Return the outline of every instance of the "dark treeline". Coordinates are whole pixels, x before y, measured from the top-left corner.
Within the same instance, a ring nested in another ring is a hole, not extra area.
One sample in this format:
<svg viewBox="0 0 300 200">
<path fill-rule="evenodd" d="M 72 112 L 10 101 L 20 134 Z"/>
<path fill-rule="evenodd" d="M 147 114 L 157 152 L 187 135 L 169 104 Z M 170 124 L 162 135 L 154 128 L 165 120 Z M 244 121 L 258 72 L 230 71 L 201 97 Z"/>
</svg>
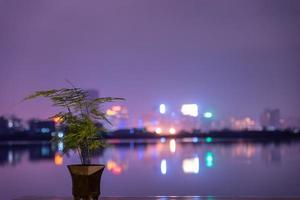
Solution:
<svg viewBox="0 0 300 200">
<path fill-rule="evenodd" d="M 104 137 L 102 138 L 111 139 L 152 139 L 164 137 L 167 138 L 194 138 L 192 137 L 204 138 L 208 137 L 215 138 L 252 139 L 300 139 L 300 133 L 296 133 L 292 131 L 287 130 L 283 131 L 279 130 L 275 131 L 254 131 L 250 130 L 240 131 L 234 131 L 228 130 L 205 132 L 198 131 L 188 132 L 180 132 L 174 135 L 161 135 L 155 134 L 151 132 L 148 132 L 142 129 L 122 129 L 124 130 L 119 130 L 112 132 L 104 133 L 98 133 Z M 49 141 L 53 138 L 51 134 L 34 134 L 28 131 L 23 131 L 21 132 L 17 132 L 13 134 L 4 134 L 0 135 L 0 141 L 16 141 L 29 140 L 35 141 L 35 140 L 39 141 L 40 140 Z"/>
</svg>

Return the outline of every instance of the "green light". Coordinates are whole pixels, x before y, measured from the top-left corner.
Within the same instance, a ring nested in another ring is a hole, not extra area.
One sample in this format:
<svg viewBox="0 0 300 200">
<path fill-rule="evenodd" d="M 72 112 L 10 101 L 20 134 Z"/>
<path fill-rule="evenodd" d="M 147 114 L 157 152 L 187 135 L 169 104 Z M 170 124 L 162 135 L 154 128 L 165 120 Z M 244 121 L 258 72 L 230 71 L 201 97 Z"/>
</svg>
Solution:
<svg viewBox="0 0 300 200">
<path fill-rule="evenodd" d="M 204 118 L 207 118 L 208 119 L 213 117 L 213 114 L 210 112 L 206 112 L 203 114 Z"/>
<path fill-rule="evenodd" d="M 206 142 L 208 143 L 210 143 L 214 140 L 210 137 L 206 137 Z"/>
<path fill-rule="evenodd" d="M 208 151 L 206 154 L 205 159 L 207 168 L 208 167 L 209 168 L 213 167 L 214 163 L 214 156 L 212 152 Z"/>
</svg>

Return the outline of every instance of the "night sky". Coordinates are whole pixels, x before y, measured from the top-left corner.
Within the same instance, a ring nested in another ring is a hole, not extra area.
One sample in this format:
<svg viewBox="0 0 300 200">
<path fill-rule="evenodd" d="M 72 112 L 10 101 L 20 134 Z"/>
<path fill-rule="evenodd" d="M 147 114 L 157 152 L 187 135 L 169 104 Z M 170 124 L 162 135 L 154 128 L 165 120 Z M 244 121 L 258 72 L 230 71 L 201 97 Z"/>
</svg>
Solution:
<svg viewBox="0 0 300 200">
<path fill-rule="evenodd" d="M 199 103 L 200 111 L 213 110 L 219 118 L 229 116 L 244 117 L 248 116 L 257 118 L 264 108 L 280 108 L 283 116 L 300 116 L 300 0 L 238 0 L 176 1 L 156 0 L 64 1 L 59 0 L 47 1 L 38 0 L 34 1 L 0 0 L 0 115 L 14 114 L 25 119 L 32 117 L 45 118 L 54 112 L 47 101 L 40 100 L 20 103 L 23 97 L 36 90 L 69 87 L 65 80 L 69 80 L 79 87 L 99 90 L 101 96 L 117 96 L 127 98 L 126 104 L 132 114 L 138 115 L 151 111 L 158 103 L 165 103 L 174 110 L 179 110 L 182 103 Z"/>
</svg>

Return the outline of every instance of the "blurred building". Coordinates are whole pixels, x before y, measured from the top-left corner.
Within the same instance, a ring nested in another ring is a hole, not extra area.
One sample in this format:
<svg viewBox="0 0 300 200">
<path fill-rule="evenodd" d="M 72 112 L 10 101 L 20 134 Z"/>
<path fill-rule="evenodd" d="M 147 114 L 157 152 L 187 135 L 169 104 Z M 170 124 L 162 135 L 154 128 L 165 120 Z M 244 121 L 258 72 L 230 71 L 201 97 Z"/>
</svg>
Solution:
<svg viewBox="0 0 300 200">
<path fill-rule="evenodd" d="M 246 118 L 239 119 L 233 118 L 230 119 L 231 126 L 229 127 L 233 130 L 253 130 L 257 129 L 257 122 L 256 124 L 255 120 L 251 119 L 250 117 L 246 117 Z"/>
<path fill-rule="evenodd" d="M 24 130 L 24 128 L 22 124 L 22 120 L 21 119 L 14 116 L 9 116 L 11 117 L 0 117 L 0 133 L 5 134 L 10 133 L 19 132 Z"/>
<path fill-rule="evenodd" d="M 179 120 L 180 122 L 180 124 L 181 130 L 185 131 L 189 131 L 190 132 L 194 130 L 204 129 L 202 128 L 204 128 L 203 124 L 204 125 L 201 121 L 202 120 L 198 117 L 188 116 L 181 116 Z"/>
<path fill-rule="evenodd" d="M 143 126 L 147 131 L 158 134 L 159 135 L 171 135 L 176 134 L 182 129 L 180 121 L 180 117 L 181 115 L 172 110 L 165 104 L 161 104 L 159 105 L 154 107 L 153 112 L 145 114 L 142 117 Z"/>
<path fill-rule="evenodd" d="M 29 121 L 29 129 L 31 133 L 50 134 L 49 135 L 56 131 L 55 124 L 55 122 L 53 121 L 46 121 L 36 120 L 34 119 Z"/>
<path fill-rule="evenodd" d="M 261 126 L 263 129 L 272 130 L 281 129 L 281 121 L 280 110 L 278 109 L 265 109 L 261 115 L 260 118 L 260 122 Z"/>
<path fill-rule="evenodd" d="M 0 117 L 0 134 L 4 134 L 8 133 L 9 128 L 8 127 L 8 120 L 4 117 Z"/>
<path fill-rule="evenodd" d="M 119 105 L 116 105 L 112 106 L 106 110 L 106 114 L 108 118 L 108 119 L 111 123 L 111 125 L 107 125 L 106 128 L 110 130 L 112 130 L 123 129 L 128 128 L 128 121 L 129 115 L 127 107 Z"/>
<path fill-rule="evenodd" d="M 215 130 L 216 128 L 216 122 L 212 119 L 208 119 L 204 118 L 201 120 L 200 129 L 203 131 L 208 131 Z"/>
<path fill-rule="evenodd" d="M 284 129 L 300 129 L 300 118 L 298 117 L 294 117 L 288 116 L 290 117 L 286 117 L 283 119 L 281 119 L 281 127 Z"/>
<path fill-rule="evenodd" d="M 170 109 L 168 105 L 164 104 L 159 104 L 161 105 L 156 106 L 153 112 L 144 115 L 142 119 L 143 119 L 143 124 L 146 129 L 151 132 L 161 135 L 171 135 L 176 134 L 182 131 L 191 131 L 195 129 L 200 129 L 200 119 L 198 116 L 198 104 L 182 104 L 181 108 L 175 109 Z"/>
<path fill-rule="evenodd" d="M 8 126 L 12 133 L 13 132 L 23 131 L 24 129 L 22 122 L 22 119 L 19 118 L 15 116 L 12 116 L 8 117 Z"/>
</svg>

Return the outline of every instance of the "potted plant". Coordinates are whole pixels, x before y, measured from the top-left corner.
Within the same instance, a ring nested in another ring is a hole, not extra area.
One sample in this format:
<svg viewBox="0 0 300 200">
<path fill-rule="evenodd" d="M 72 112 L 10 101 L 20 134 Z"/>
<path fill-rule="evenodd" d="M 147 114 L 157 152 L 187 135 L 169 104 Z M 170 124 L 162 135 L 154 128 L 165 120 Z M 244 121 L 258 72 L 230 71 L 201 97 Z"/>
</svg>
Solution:
<svg viewBox="0 0 300 200">
<path fill-rule="evenodd" d="M 103 164 L 91 164 L 91 155 L 93 151 L 104 146 L 104 141 L 98 131 L 102 131 L 96 123 L 100 121 L 110 123 L 103 112 L 99 108 L 99 106 L 104 103 L 119 100 L 125 100 L 121 98 L 108 97 L 104 98 L 90 98 L 88 92 L 80 88 L 66 88 L 42 91 L 38 91 L 25 98 L 25 100 L 34 99 L 38 97 L 44 97 L 50 99 L 55 107 L 56 106 L 63 108 L 60 112 L 51 117 L 60 119 L 61 123 L 65 128 L 65 134 L 61 139 L 64 145 L 64 152 L 71 150 L 75 150 L 78 154 L 80 158 L 81 164 L 71 165 L 67 165 L 72 178 L 72 192 L 75 199 L 98 199 L 100 192 L 100 181 L 102 173 L 105 167 Z"/>
</svg>

